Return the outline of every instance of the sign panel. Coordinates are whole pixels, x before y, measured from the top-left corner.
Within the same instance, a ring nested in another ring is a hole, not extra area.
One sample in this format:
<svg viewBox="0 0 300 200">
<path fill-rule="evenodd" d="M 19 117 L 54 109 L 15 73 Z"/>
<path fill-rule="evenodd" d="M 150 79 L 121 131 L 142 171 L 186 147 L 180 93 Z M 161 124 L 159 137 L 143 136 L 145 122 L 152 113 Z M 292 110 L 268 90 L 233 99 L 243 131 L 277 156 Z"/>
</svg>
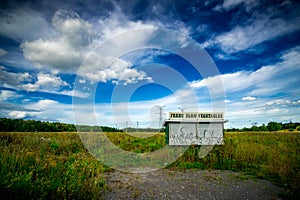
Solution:
<svg viewBox="0 0 300 200">
<path fill-rule="evenodd" d="M 169 145 L 219 145 L 223 144 L 223 123 L 170 123 L 168 124 L 169 128 Z"/>
<path fill-rule="evenodd" d="M 170 112 L 169 114 L 169 118 L 170 120 L 174 119 L 179 120 L 186 120 L 184 119 L 191 120 L 208 120 L 206 121 L 213 120 L 224 120 L 222 112 Z"/>
</svg>

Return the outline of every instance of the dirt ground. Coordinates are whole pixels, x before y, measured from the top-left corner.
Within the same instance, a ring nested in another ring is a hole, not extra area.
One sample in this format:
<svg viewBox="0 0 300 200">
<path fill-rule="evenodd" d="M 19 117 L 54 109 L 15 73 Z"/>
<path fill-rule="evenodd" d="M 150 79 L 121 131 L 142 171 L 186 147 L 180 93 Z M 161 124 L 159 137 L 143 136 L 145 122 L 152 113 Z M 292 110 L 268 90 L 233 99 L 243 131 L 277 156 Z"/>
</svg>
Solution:
<svg viewBox="0 0 300 200">
<path fill-rule="evenodd" d="M 242 199 L 257 200 L 280 199 L 279 195 L 283 190 L 268 181 L 254 178 L 237 172 L 213 170 L 177 170 L 173 171 L 169 169 L 162 169 L 157 171 L 137 174 L 129 173 L 124 173 L 117 171 L 106 173 L 105 176 L 107 182 L 108 188 L 105 192 L 101 194 L 101 198 L 106 199 L 189 199 Z"/>
</svg>

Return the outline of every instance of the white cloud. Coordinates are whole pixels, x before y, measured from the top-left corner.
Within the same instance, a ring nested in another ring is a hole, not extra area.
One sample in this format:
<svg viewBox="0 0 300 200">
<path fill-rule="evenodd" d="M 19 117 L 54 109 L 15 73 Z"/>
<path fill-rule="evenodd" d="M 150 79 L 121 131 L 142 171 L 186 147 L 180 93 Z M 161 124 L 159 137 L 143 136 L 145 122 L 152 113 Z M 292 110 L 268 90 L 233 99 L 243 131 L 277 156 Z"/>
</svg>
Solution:
<svg viewBox="0 0 300 200">
<path fill-rule="evenodd" d="M 71 86 L 66 82 L 61 79 L 62 78 L 53 74 L 45 74 L 41 72 L 37 74 L 37 81 L 34 83 L 29 83 L 19 86 L 20 89 L 23 89 L 27 91 L 35 91 L 44 92 L 63 95 L 72 96 L 83 98 L 88 98 L 89 94 L 75 90 L 67 90 L 63 88 L 70 88 Z"/>
<path fill-rule="evenodd" d="M 118 58 L 128 50 L 132 50 L 144 46 L 155 29 L 153 25 L 149 24 L 145 24 L 139 21 L 135 22 L 128 20 L 125 16 L 120 13 L 111 13 L 110 17 L 102 20 L 98 20 L 96 24 L 92 24 L 80 18 L 78 14 L 72 11 L 58 10 L 53 17 L 52 22 L 58 34 L 54 37 L 46 39 L 39 39 L 31 42 L 25 41 L 21 46 L 24 52 L 24 57 L 34 63 L 37 68 L 41 69 L 46 66 L 52 70 L 59 72 L 65 72 L 73 74 L 77 73 L 84 78 L 86 78 L 93 82 L 99 81 L 104 82 L 115 80 L 113 82 L 124 81 L 126 84 L 135 82 L 139 80 L 149 79 L 145 73 L 131 68 L 132 66 L 130 62 Z M 138 32 L 130 32 L 119 37 L 118 34 L 137 29 L 141 30 Z M 105 41 L 100 50 L 94 48 L 104 41 Z M 29 84 L 25 87 L 35 89 L 37 88 Z M 76 70 L 80 67 L 79 71 Z"/>
<path fill-rule="evenodd" d="M 38 112 L 30 112 L 31 117 L 39 120 L 52 121 L 57 121 L 69 123 L 74 123 L 73 118 L 72 108 L 72 104 L 68 104 L 60 103 L 57 101 L 52 100 L 48 99 L 42 99 L 44 100 L 40 100 L 37 102 L 29 103 L 26 107 L 33 110 L 38 110 Z"/>
<path fill-rule="evenodd" d="M 45 74 L 41 72 L 37 74 L 37 80 L 34 84 L 30 83 L 25 84 L 19 87 L 29 91 L 38 91 L 36 90 L 45 91 L 54 91 L 52 92 L 58 91 L 64 86 L 69 86 L 69 84 L 64 81 L 59 77 L 56 76 L 52 74 Z"/>
<path fill-rule="evenodd" d="M 80 65 L 86 55 L 94 46 L 91 46 L 93 39 L 96 36 L 92 30 L 92 25 L 86 21 L 82 20 L 78 14 L 72 11 L 58 10 L 54 15 L 52 19 L 52 23 L 54 27 L 57 34 L 52 37 L 45 39 L 40 38 L 34 41 L 26 41 L 21 44 L 21 47 L 24 53 L 24 57 L 35 64 L 36 67 L 40 69 L 46 66 L 54 70 L 75 73 L 77 69 Z"/>
<path fill-rule="evenodd" d="M 294 105 L 298 105 L 300 102 L 300 100 L 293 101 L 286 99 L 278 99 L 270 101 L 265 104 L 267 107 L 276 106 L 285 106 Z"/>
<path fill-rule="evenodd" d="M 227 127 L 238 127 L 251 126 L 251 122 L 267 123 L 270 121 L 283 121 L 293 119 L 293 121 L 300 121 L 299 114 L 300 110 L 299 103 L 299 96 L 300 92 L 299 88 L 300 82 L 299 76 L 300 72 L 300 47 L 298 46 L 282 53 L 280 61 L 272 65 L 264 66 L 255 71 L 241 71 L 229 74 L 224 74 L 202 80 L 191 82 L 190 86 L 196 91 L 198 95 L 210 95 L 203 90 L 208 86 L 217 90 L 222 86 L 215 84 L 217 79 L 221 77 L 226 94 L 226 98 L 230 101 L 226 101 L 226 108 L 225 117 L 230 121 L 224 125 Z"/>
<path fill-rule="evenodd" d="M 21 84 L 19 83 L 30 81 L 32 80 L 32 75 L 31 75 L 27 72 L 20 73 L 22 72 L 16 73 L 7 71 L 6 67 L 0 66 L 0 85 L 4 87 L 12 88 L 16 88 Z"/>
<path fill-rule="evenodd" d="M 300 70 L 298 57 L 300 54 L 299 48 L 294 48 L 282 54 L 281 61 L 269 66 L 265 66 L 258 70 L 252 72 L 243 71 L 230 74 L 220 75 L 226 90 L 228 100 L 221 102 L 226 104 L 225 118 L 230 120 L 224 125 L 228 127 L 232 126 L 237 127 L 251 126 L 252 122 L 267 123 L 272 120 L 275 121 L 282 121 L 290 119 L 299 120 L 300 107 L 298 106 L 300 101 L 299 98 L 292 100 L 294 91 L 286 89 L 291 87 L 297 81 L 294 89 L 299 95 L 299 79 L 297 79 Z M 204 80 L 190 83 L 192 89 L 183 88 L 176 91 L 171 95 L 162 98 L 149 101 L 126 102 L 107 104 L 78 104 L 77 116 L 79 116 L 78 122 L 85 124 L 94 124 L 90 116 L 96 113 L 96 117 L 101 125 L 116 126 L 116 124 L 121 128 L 125 127 L 126 120 L 134 126 L 138 120 L 141 127 L 145 127 L 150 126 L 157 127 L 158 121 L 157 110 L 154 109 L 155 105 L 165 105 L 164 113 L 178 110 L 178 106 L 183 107 L 188 111 L 203 110 L 212 111 L 214 108 L 209 96 L 204 97 L 210 93 L 203 92 L 207 82 L 213 85 L 215 76 Z M 65 109 L 67 113 L 72 112 L 70 106 L 56 102 L 43 101 L 36 105 L 35 107 L 31 106 L 32 109 L 41 109 L 49 106 L 52 109 L 44 112 L 41 116 L 54 116 L 58 109 Z M 69 122 L 72 121 L 71 115 L 67 117 L 65 114 L 59 118 Z M 275 96 L 282 91 L 288 92 L 286 96 Z M 282 83 L 274 90 L 272 89 L 278 83 Z M 253 93 L 257 93 L 257 95 L 250 95 L 249 91 Z M 197 94 L 194 100 L 190 97 Z M 286 83 L 280 86 L 285 79 Z M 261 93 L 262 88 L 265 92 Z"/>
<path fill-rule="evenodd" d="M 253 8 L 258 5 L 259 1 L 255 0 L 224 0 L 222 5 L 219 5 L 214 8 L 214 10 L 219 11 L 225 10 L 227 11 L 232 9 L 240 5 L 243 5 L 242 8 L 249 12 Z"/>
<path fill-rule="evenodd" d="M 46 66 L 60 71 L 67 72 L 74 72 L 79 65 L 82 61 L 84 56 L 77 48 L 81 47 L 74 48 L 70 46 L 64 40 L 60 38 L 56 38 L 53 40 L 49 40 L 39 39 L 32 42 L 24 42 L 21 46 L 24 52 L 24 57 L 35 64 L 35 65 L 39 70 Z"/>
<path fill-rule="evenodd" d="M 56 94 L 60 94 L 70 96 L 76 97 L 85 98 L 89 97 L 91 95 L 88 93 L 82 92 L 75 89 L 71 90 L 64 90 L 56 93 Z"/>
<path fill-rule="evenodd" d="M 106 82 L 110 80 L 114 80 L 115 84 L 121 81 L 125 83 L 123 84 L 133 83 L 140 80 L 151 80 L 143 71 L 138 71 L 137 69 L 131 68 L 132 63 L 125 61 L 121 59 L 114 59 L 110 57 L 105 57 L 101 56 L 101 53 L 91 52 L 88 56 L 83 64 L 77 74 L 81 76 L 89 79 L 92 83 L 97 82 Z"/>
<path fill-rule="evenodd" d="M 226 108 L 227 112 L 225 113 L 226 119 L 229 119 L 229 122 L 224 125 L 227 127 L 243 127 L 248 126 L 249 128 L 252 124 L 252 122 L 257 122 L 261 125 L 263 123 L 267 124 L 268 122 L 273 121 L 283 122 L 284 121 L 300 121 L 299 115 L 300 109 L 299 104 L 295 101 L 289 100 L 290 97 L 278 97 L 272 98 L 268 97 L 263 99 L 258 99 L 255 101 L 232 101 L 226 104 Z"/>
<path fill-rule="evenodd" d="M 47 87 L 60 88 L 62 86 L 69 86 L 68 84 L 59 77 L 52 75 L 54 74 L 49 74 L 39 73 L 37 76 L 37 80 L 39 80 L 35 83 L 41 87 Z"/>
<path fill-rule="evenodd" d="M 31 115 L 27 114 L 29 113 L 25 111 L 11 111 L 8 115 L 9 118 L 12 118 L 21 119 Z"/>
<path fill-rule="evenodd" d="M 81 19 L 79 15 L 76 13 L 72 11 L 58 10 L 55 14 L 52 20 L 54 27 L 59 31 L 66 43 L 71 45 L 74 47 L 82 47 L 90 45 L 92 41 L 92 36 L 93 38 L 94 34 L 92 30 L 92 24 L 89 23 Z"/>
<path fill-rule="evenodd" d="M 132 109 L 136 109 L 136 112 L 132 111 L 134 120 L 146 121 L 145 115 L 141 117 L 138 113 L 149 113 L 152 105 L 166 105 L 166 111 L 171 111 L 178 110 L 177 106 L 182 106 L 191 111 L 198 109 L 202 111 L 206 109 L 210 111 L 214 109 L 208 92 L 204 90 L 209 85 L 211 89 L 216 90 L 220 87 L 216 82 L 217 78 L 221 78 L 225 89 L 227 101 L 225 99 L 226 107 L 225 118 L 230 120 L 224 125 L 227 127 L 238 127 L 251 126 L 252 122 L 258 122 L 259 124 L 266 123 L 270 121 L 281 121 L 293 119 L 295 121 L 300 121 L 299 114 L 300 110 L 299 103 L 299 98 L 300 91 L 298 86 L 300 85 L 298 74 L 300 74 L 300 48 L 296 47 L 283 53 L 281 57 L 281 61 L 272 65 L 263 67 L 255 71 L 242 71 L 230 74 L 224 74 L 217 77 L 210 77 L 204 80 L 196 81 L 190 83 L 191 87 L 197 95 L 197 103 L 189 101 L 193 94 L 185 88 L 177 91 L 172 95 L 151 101 L 137 102 L 134 104 L 129 103 L 128 107 Z M 116 110 L 127 108 L 121 105 Z M 279 95 L 282 92 L 286 93 L 285 96 Z M 126 114 L 126 109 L 122 112 Z M 127 119 L 125 117 L 123 121 Z"/>
<path fill-rule="evenodd" d="M 271 5 L 267 7 L 264 13 L 252 12 L 252 16 L 242 22 L 238 24 L 234 23 L 236 25 L 229 31 L 218 35 L 214 35 L 210 40 L 205 41 L 202 45 L 204 47 L 218 47 L 224 52 L 216 54 L 219 59 L 227 59 L 228 55 L 232 59 L 232 54 L 240 51 L 257 52 L 264 51 L 263 46 L 260 46 L 260 50 L 255 46 L 263 43 L 267 41 L 271 41 L 280 37 L 294 32 L 299 30 L 300 16 L 292 13 L 287 14 L 283 11 L 290 5 L 283 4 L 281 5 Z M 241 0 L 236 1 L 228 0 L 223 1 L 223 6 L 219 7 L 221 9 L 230 9 L 235 7 L 238 5 L 243 4 L 250 9 L 256 5 L 259 1 L 254 0 L 249 1 Z"/>
<path fill-rule="evenodd" d="M 0 67 L 0 85 L 3 87 L 22 90 L 31 91 L 48 92 L 46 93 L 60 94 L 70 96 L 74 96 L 78 97 L 85 98 L 89 96 L 89 94 L 79 91 L 72 89 L 74 90 L 67 90 L 71 88 L 71 87 L 67 82 L 62 80 L 61 77 L 54 75 L 55 74 L 45 73 L 41 72 L 37 74 L 37 81 L 33 82 L 34 78 L 33 75 L 32 75 L 27 72 L 20 73 L 22 72 L 16 73 L 7 71 L 5 67 L 1 66 Z"/>
<path fill-rule="evenodd" d="M 247 97 L 243 97 L 242 100 L 245 101 L 254 101 L 258 98 L 250 96 L 245 96 Z"/>
<path fill-rule="evenodd" d="M 0 49 L 0 57 L 1 57 L 7 54 L 7 51 L 3 49 Z"/>
<path fill-rule="evenodd" d="M 230 93 L 244 92 L 247 90 L 248 95 L 255 96 L 269 96 L 278 93 L 278 91 L 291 92 L 294 90 L 299 92 L 298 85 L 300 84 L 298 75 L 300 72 L 300 47 L 298 46 L 282 54 L 281 61 L 273 65 L 263 66 L 259 69 L 255 71 L 241 71 L 229 74 L 224 74 L 213 77 L 208 77 L 207 79 L 191 82 L 190 86 L 194 88 L 203 88 L 208 85 L 218 91 L 222 86 L 215 84 L 217 79 L 221 78 L 225 90 L 227 94 Z"/>
<path fill-rule="evenodd" d="M 300 17 L 296 18 L 291 21 L 287 21 L 282 19 L 270 19 L 263 15 L 260 19 L 255 21 L 248 25 L 244 26 L 238 26 L 229 32 L 220 35 L 215 38 L 215 43 L 220 46 L 223 51 L 227 53 L 232 53 L 240 51 L 247 50 L 252 47 L 263 42 L 268 41 L 280 36 L 290 33 L 299 29 L 300 28 L 296 24 L 300 23 Z"/>
<path fill-rule="evenodd" d="M 39 88 L 39 86 L 31 83 L 28 83 L 23 85 L 19 88 L 21 88 L 27 91 L 37 91 Z"/>
<path fill-rule="evenodd" d="M 22 96 L 20 95 L 15 92 L 7 90 L 3 90 L 1 91 L 0 92 L 0 101 L 6 101 L 12 99 L 16 99 Z"/>
<path fill-rule="evenodd" d="M 81 79 L 79 79 L 79 83 L 85 83 L 86 81 L 87 80 Z"/>
</svg>

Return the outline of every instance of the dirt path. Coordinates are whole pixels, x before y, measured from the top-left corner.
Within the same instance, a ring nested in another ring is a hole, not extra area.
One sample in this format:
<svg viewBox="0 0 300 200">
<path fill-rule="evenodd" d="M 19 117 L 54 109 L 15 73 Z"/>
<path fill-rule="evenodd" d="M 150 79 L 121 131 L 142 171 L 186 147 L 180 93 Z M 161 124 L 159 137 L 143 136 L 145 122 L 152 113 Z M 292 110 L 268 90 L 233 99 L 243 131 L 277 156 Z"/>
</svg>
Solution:
<svg viewBox="0 0 300 200">
<path fill-rule="evenodd" d="M 206 170 L 194 170 L 174 171 L 167 169 L 163 169 L 161 170 L 147 173 L 137 174 L 123 173 L 116 171 L 105 174 L 106 179 L 109 187 L 107 192 L 103 194 L 102 198 L 105 199 L 184 199 L 254 199 L 261 199 L 265 200 L 272 199 L 279 199 L 278 194 L 282 192 L 282 189 L 265 180 L 254 179 L 240 173 L 229 171 L 222 171 L 214 170 L 210 171 Z"/>
</svg>

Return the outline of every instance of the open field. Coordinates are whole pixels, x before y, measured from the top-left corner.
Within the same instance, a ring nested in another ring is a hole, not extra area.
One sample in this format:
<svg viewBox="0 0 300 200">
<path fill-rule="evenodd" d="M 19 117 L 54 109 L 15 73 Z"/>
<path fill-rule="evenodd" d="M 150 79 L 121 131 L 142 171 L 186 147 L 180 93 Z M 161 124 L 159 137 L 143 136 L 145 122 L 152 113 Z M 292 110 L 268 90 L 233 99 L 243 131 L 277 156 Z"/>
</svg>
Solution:
<svg viewBox="0 0 300 200">
<path fill-rule="evenodd" d="M 23 199 L 29 196 L 33 198 L 52 199 L 83 199 L 98 198 L 100 194 L 106 191 L 109 186 L 104 175 L 105 172 L 113 171 L 113 170 L 97 161 L 83 146 L 77 133 L 27 133 L 5 132 L 0 134 L 0 192 L 2 197 Z M 192 146 L 175 162 L 166 167 L 173 170 L 190 169 L 211 169 L 240 171 L 254 176 L 260 178 L 270 180 L 284 188 L 286 197 L 295 197 L 299 195 L 300 187 L 300 132 L 243 132 L 241 133 L 225 133 L 225 145 L 221 146 L 215 146 L 213 150 L 205 157 L 201 159 L 197 156 L 200 147 Z M 125 150 L 140 153 L 154 151 L 165 146 L 165 135 L 161 133 L 156 134 L 150 137 L 139 138 L 127 135 L 123 133 L 105 133 L 112 142 Z"/>
</svg>

